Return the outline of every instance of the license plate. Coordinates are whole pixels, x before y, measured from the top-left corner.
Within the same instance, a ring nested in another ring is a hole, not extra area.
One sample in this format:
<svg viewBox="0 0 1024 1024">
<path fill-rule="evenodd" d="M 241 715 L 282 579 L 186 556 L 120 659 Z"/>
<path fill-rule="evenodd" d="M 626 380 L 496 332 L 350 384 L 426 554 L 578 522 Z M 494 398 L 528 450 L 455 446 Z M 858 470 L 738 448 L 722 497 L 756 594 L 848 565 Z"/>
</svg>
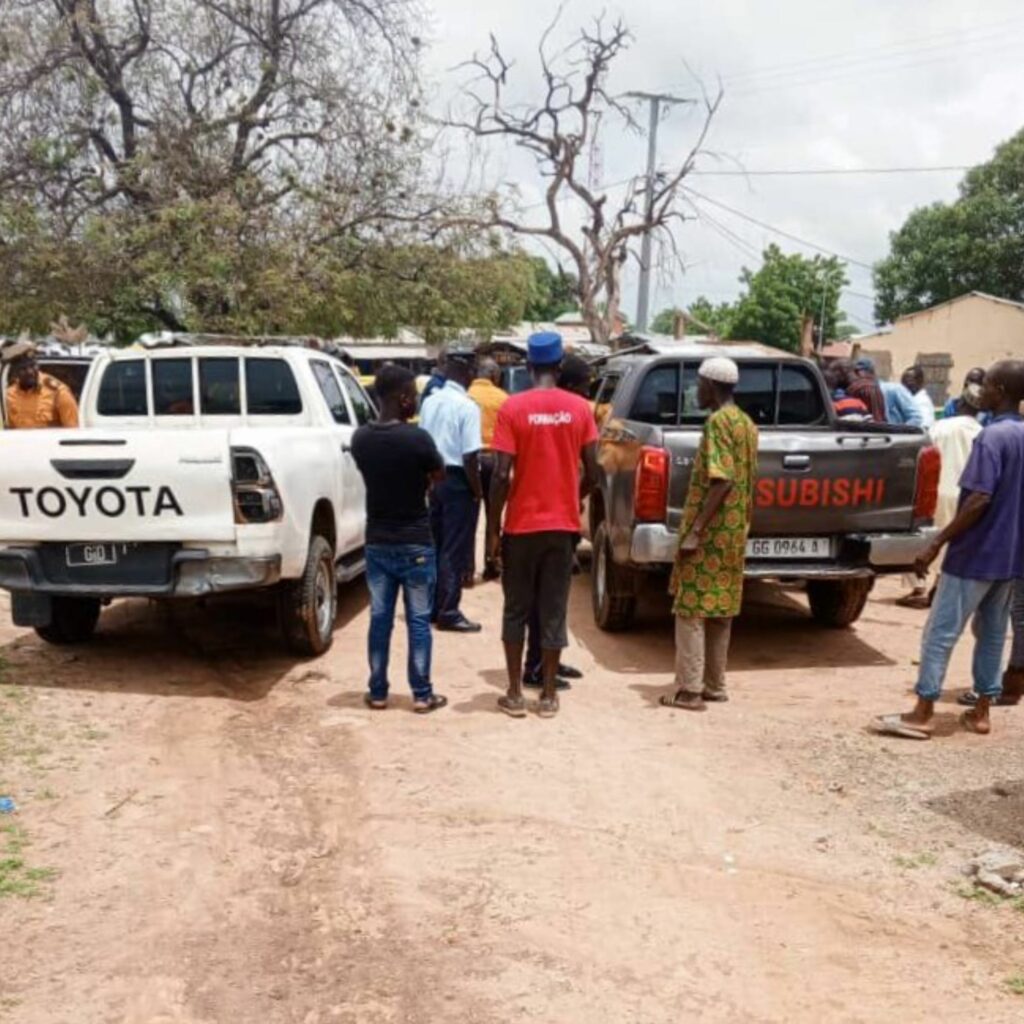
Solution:
<svg viewBox="0 0 1024 1024">
<path fill-rule="evenodd" d="M 116 565 L 118 561 L 117 546 L 112 544 L 68 544 L 65 549 L 65 558 L 67 567 L 88 567 Z"/>
<path fill-rule="evenodd" d="M 804 559 L 827 558 L 831 556 L 831 547 L 830 538 L 785 537 L 785 538 L 749 538 L 746 547 L 746 556 L 750 559 Z"/>
</svg>

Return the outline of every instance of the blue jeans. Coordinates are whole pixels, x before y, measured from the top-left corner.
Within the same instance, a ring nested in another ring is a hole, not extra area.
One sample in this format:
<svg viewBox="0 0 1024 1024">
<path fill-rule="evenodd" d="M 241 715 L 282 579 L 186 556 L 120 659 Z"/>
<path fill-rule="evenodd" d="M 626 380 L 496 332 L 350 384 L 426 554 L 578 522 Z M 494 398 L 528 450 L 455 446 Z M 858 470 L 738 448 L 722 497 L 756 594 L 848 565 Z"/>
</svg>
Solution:
<svg viewBox="0 0 1024 1024">
<path fill-rule="evenodd" d="M 930 613 L 922 636 L 920 669 L 915 692 L 921 699 L 934 702 L 939 698 L 952 652 L 969 620 L 973 619 L 972 629 L 975 637 L 972 671 L 974 691 L 980 696 L 996 699 L 1002 691 L 1001 665 L 1009 618 L 1013 581 L 970 580 L 943 571 L 940 577 Z"/>
<path fill-rule="evenodd" d="M 388 670 L 391 638 L 399 587 L 403 593 L 408 633 L 408 681 L 415 700 L 428 700 L 433 692 L 430 678 L 432 649 L 431 614 L 436 583 L 436 555 L 433 545 L 367 545 L 366 550 L 366 577 L 371 599 L 371 614 L 368 644 L 370 672 L 369 691 L 373 700 L 386 700 L 389 691 Z"/>
</svg>

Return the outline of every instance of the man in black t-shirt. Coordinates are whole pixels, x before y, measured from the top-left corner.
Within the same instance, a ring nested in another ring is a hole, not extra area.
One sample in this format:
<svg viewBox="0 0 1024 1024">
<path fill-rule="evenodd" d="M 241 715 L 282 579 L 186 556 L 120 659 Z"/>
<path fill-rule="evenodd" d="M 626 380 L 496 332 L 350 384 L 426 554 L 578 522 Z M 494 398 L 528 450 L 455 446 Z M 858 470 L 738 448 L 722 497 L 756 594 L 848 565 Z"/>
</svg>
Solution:
<svg viewBox="0 0 1024 1024">
<path fill-rule="evenodd" d="M 445 706 L 447 698 L 433 693 L 430 675 L 432 646 L 431 617 L 437 576 L 436 556 L 426 499 L 432 481 L 444 478 L 444 463 L 429 433 L 406 422 L 416 413 L 417 397 L 414 375 L 406 369 L 388 363 L 379 371 L 375 382 L 381 410 L 379 420 L 360 427 L 354 434 L 351 451 L 367 487 L 366 574 L 371 600 L 371 618 L 368 642 L 370 677 L 366 703 L 375 711 L 387 708 L 389 687 L 388 670 L 391 637 L 399 588 L 403 591 L 409 638 L 408 674 L 416 713 L 427 713 Z"/>
</svg>

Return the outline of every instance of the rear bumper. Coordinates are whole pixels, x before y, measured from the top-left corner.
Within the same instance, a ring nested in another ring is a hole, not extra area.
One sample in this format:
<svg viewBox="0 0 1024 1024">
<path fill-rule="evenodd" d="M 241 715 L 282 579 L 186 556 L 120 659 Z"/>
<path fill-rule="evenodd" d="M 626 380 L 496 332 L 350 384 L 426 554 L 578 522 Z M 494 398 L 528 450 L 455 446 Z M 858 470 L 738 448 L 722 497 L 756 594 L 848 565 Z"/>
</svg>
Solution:
<svg viewBox="0 0 1024 1024">
<path fill-rule="evenodd" d="M 36 549 L 9 547 L 0 550 L 0 588 L 14 592 L 108 598 L 123 597 L 164 597 L 185 598 L 271 586 L 281 579 L 281 556 L 255 557 L 217 557 L 202 549 L 184 549 L 173 553 L 169 581 L 161 584 L 105 582 L 101 584 L 54 582 L 46 577 L 40 555 Z"/>
<path fill-rule="evenodd" d="M 841 537 L 839 558 L 834 561 L 801 562 L 793 560 L 766 562 L 747 560 L 744 576 L 751 578 L 856 578 L 910 570 L 918 554 L 925 548 L 937 531 L 930 527 L 904 533 L 851 534 Z M 639 566 L 669 565 L 674 562 L 679 535 L 662 524 L 641 524 L 634 527 L 629 560 Z"/>
</svg>

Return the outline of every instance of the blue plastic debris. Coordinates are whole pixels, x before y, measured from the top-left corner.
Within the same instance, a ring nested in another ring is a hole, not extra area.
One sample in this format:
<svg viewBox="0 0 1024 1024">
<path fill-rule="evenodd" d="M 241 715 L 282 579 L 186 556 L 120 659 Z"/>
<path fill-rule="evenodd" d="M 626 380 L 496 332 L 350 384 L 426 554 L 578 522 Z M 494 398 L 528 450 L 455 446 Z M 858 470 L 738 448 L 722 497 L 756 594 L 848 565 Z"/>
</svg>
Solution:
<svg viewBox="0 0 1024 1024">
<path fill-rule="evenodd" d="M 6 797 L 0 797 L 0 814 L 10 814 L 16 812 L 16 805 L 13 799 L 5 796 Z"/>
</svg>

